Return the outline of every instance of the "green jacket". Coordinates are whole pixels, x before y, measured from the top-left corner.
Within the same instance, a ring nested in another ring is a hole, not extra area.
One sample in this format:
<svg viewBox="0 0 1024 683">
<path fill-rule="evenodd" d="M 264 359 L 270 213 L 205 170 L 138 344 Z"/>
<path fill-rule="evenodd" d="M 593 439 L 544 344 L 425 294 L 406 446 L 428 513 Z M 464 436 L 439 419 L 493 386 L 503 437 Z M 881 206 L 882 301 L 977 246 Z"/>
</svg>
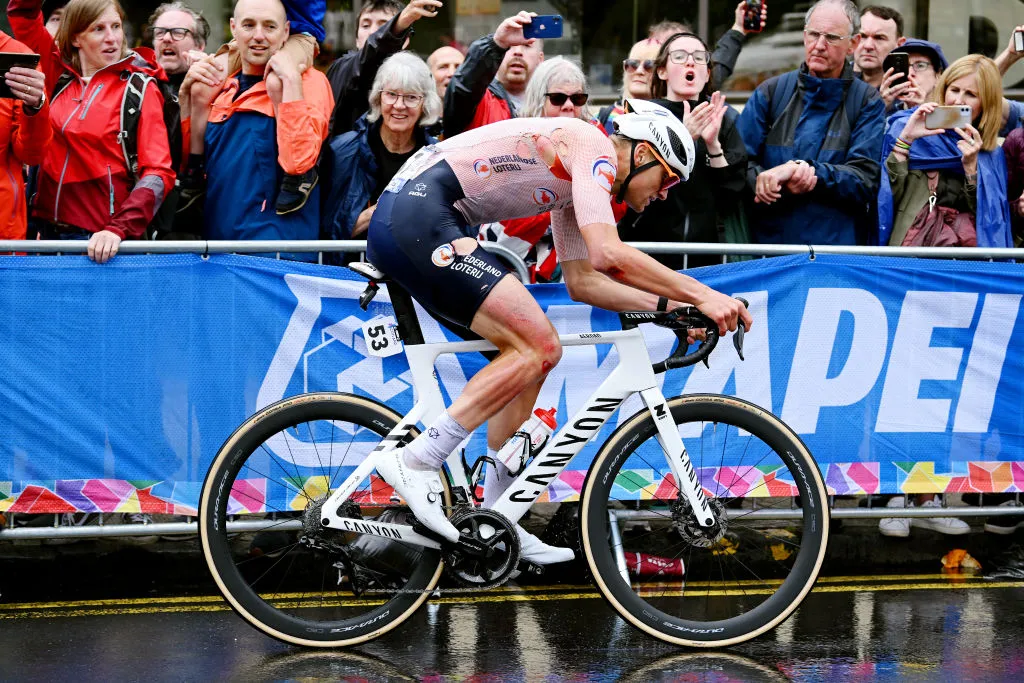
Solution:
<svg viewBox="0 0 1024 683">
<path fill-rule="evenodd" d="M 898 161 L 895 155 L 891 153 L 886 160 L 886 169 L 892 191 L 894 210 L 893 227 L 888 246 L 900 246 L 918 214 L 927 206 L 931 193 L 928 183 L 927 171 L 922 170 L 909 170 L 907 160 Z M 977 187 L 976 182 L 969 185 L 961 175 L 940 170 L 937 191 L 937 205 L 945 206 L 976 215 Z"/>
</svg>

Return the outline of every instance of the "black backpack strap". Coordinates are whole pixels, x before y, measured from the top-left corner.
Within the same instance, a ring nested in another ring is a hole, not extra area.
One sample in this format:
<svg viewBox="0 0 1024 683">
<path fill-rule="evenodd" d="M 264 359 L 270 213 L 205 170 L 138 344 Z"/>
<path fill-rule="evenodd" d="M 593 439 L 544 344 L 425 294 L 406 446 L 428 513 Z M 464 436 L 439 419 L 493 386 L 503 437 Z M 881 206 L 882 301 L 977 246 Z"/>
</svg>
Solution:
<svg viewBox="0 0 1024 683">
<path fill-rule="evenodd" d="M 68 71 L 63 71 L 54 85 L 52 93 L 50 94 L 49 101 L 53 102 L 74 79 L 74 75 Z"/>
<path fill-rule="evenodd" d="M 124 90 L 120 114 L 120 129 L 118 135 L 118 141 L 121 146 L 127 168 L 134 182 L 138 182 L 138 128 L 141 117 L 143 103 L 148 83 L 154 78 L 139 72 L 130 72 Z"/>
</svg>

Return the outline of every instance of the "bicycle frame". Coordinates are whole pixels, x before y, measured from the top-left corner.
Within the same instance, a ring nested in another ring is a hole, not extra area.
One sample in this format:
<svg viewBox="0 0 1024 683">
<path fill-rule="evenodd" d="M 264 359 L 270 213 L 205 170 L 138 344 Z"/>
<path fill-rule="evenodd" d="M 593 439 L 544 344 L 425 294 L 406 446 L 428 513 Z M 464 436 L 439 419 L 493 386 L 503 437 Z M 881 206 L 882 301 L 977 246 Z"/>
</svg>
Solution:
<svg viewBox="0 0 1024 683">
<path fill-rule="evenodd" d="M 564 347 L 613 344 L 618 352 L 620 362 L 588 399 L 586 403 L 547 443 L 510 485 L 492 509 L 516 523 L 588 442 L 592 440 L 626 399 L 637 392 L 657 425 L 657 437 L 679 489 L 697 513 L 697 522 L 703 526 L 712 526 L 713 516 L 694 469 L 656 380 L 642 330 L 637 328 L 621 331 L 560 335 L 560 342 Z M 376 469 L 376 454 L 405 441 L 410 431 L 420 423 L 429 424 L 446 409 L 434 369 L 435 360 L 442 354 L 476 352 L 495 349 L 493 345 L 485 341 L 406 345 L 405 350 L 412 374 L 416 401 L 410 412 L 382 440 L 328 499 L 322 509 L 324 526 L 396 539 L 432 548 L 441 548 L 438 542 L 415 531 L 412 526 L 343 517 L 337 512 L 360 483 Z M 469 480 L 462 460 L 456 452 L 445 461 L 457 487 Z"/>
</svg>

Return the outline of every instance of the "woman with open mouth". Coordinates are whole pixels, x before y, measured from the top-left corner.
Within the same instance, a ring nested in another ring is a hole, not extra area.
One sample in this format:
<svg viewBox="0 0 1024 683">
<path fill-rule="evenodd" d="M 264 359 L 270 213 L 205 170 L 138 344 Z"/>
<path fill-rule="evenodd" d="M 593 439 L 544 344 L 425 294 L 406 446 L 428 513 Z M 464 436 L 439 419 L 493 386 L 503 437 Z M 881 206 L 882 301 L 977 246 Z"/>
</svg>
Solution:
<svg viewBox="0 0 1024 683">
<path fill-rule="evenodd" d="M 747 158 L 745 146 L 735 124 L 739 113 L 727 105 L 723 94 L 711 91 L 712 59 L 707 45 L 695 34 L 678 33 L 669 37 L 662 45 L 655 60 L 651 91 L 654 100 L 671 111 L 685 123 L 695 142 L 696 163 L 688 181 L 670 189 L 667 200 L 653 203 L 641 215 L 630 211 L 619 223 L 620 236 L 631 241 L 697 242 L 720 242 L 720 231 L 727 217 L 734 219 L 742 204 Z M 675 270 L 721 262 L 719 256 L 657 255 L 659 261 Z"/>
</svg>

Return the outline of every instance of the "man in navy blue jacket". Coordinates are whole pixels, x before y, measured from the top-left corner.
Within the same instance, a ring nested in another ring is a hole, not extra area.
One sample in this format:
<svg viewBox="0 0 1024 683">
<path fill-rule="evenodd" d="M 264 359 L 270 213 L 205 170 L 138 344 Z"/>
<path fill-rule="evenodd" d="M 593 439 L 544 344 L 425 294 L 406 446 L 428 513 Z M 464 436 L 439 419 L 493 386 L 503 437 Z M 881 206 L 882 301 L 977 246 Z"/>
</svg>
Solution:
<svg viewBox="0 0 1024 683">
<path fill-rule="evenodd" d="M 748 184 L 756 197 L 750 220 L 753 236 L 759 243 L 851 245 L 864 242 L 871 222 L 870 202 L 877 193 L 880 174 L 879 158 L 884 126 L 884 105 L 876 89 L 855 77 L 847 60 L 858 42 L 859 10 L 850 0 L 819 0 L 806 14 L 804 34 L 805 62 L 799 70 L 768 80 L 755 90 L 737 124 L 748 151 Z"/>
</svg>

